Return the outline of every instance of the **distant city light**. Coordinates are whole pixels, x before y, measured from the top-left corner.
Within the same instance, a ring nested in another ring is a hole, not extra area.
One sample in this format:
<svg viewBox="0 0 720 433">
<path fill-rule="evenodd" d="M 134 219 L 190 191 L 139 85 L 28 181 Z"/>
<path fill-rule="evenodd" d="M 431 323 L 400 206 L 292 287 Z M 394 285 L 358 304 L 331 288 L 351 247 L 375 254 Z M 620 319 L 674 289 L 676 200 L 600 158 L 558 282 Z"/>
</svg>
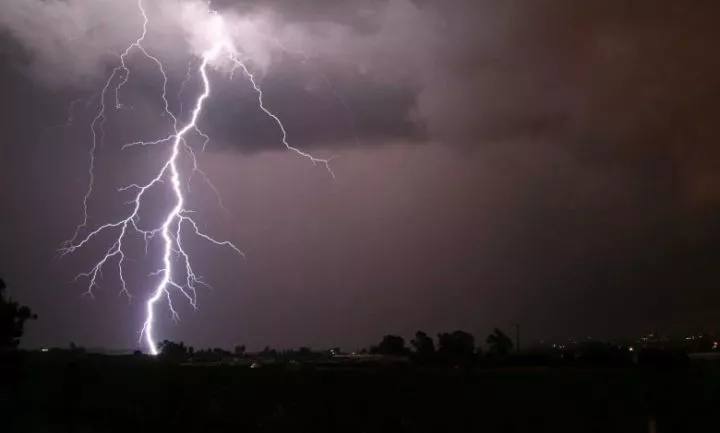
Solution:
<svg viewBox="0 0 720 433">
<path fill-rule="evenodd" d="M 47 352 L 50 350 L 47 348 L 43 348 L 42 347 L 41 352 Z"/>
</svg>

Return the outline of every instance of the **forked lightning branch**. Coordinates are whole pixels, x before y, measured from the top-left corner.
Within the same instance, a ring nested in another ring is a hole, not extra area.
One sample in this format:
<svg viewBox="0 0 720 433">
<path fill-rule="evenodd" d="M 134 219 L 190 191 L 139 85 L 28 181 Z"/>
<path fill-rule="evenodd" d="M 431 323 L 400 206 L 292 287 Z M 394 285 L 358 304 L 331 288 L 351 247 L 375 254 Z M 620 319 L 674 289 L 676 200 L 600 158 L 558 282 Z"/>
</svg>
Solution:
<svg viewBox="0 0 720 433">
<path fill-rule="evenodd" d="M 73 236 L 61 249 L 64 255 L 99 241 L 99 234 L 112 231 L 112 240 L 102 254 L 89 270 L 78 275 L 77 279 L 88 279 L 87 293 L 91 295 L 98 285 L 102 272 L 111 266 L 116 268 L 122 293 L 130 297 L 131 290 L 127 285 L 126 271 L 128 254 L 125 246 L 131 234 L 140 234 L 147 244 L 155 241 L 161 243 L 162 266 L 148 278 L 148 286 L 132 291 L 147 290 L 144 321 L 139 331 L 140 341 L 152 355 L 158 353 L 155 327 L 159 309 L 165 305 L 173 319 L 179 318 L 173 302 L 183 300 L 197 309 L 197 288 L 205 284 L 193 269 L 191 252 L 187 250 L 183 242 L 189 236 L 195 236 L 220 247 L 224 247 L 241 257 L 245 254 L 230 241 L 217 239 L 202 231 L 187 209 L 184 186 L 197 171 L 207 179 L 199 168 L 194 149 L 189 145 L 189 138 L 195 134 L 207 142 L 209 138 L 198 126 L 205 105 L 212 92 L 212 82 L 207 70 L 217 65 L 230 65 L 233 73 L 239 69 L 257 94 L 258 108 L 273 120 L 282 134 L 282 146 L 317 165 L 322 165 L 334 178 L 329 159 L 317 158 L 290 145 L 285 127 L 280 119 L 265 104 L 262 91 L 245 58 L 232 41 L 223 17 L 217 13 L 212 13 L 207 37 L 211 42 L 210 48 L 203 52 L 199 64 L 194 72 L 201 80 L 201 92 L 195 100 L 189 120 L 183 126 L 170 109 L 167 96 L 168 76 L 159 55 L 149 52 L 143 44 L 151 24 L 142 0 L 137 0 L 138 13 L 142 21 L 142 29 L 137 40 L 132 43 L 121 53 L 119 62 L 105 83 L 100 94 L 100 107 L 91 124 L 92 140 L 88 172 L 89 184 L 83 199 L 83 220 L 78 226 Z M 159 140 L 134 142 L 124 145 L 123 149 L 134 146 L 169 145 L 169 153 L 157 171 L 149 174 L 148 178 L 119 189 L 133 193 L 128 212 L 96 228 L 89 225 L 89 202 L 95 182 L 96 151 L 104 135 L 103 125 L 110 110 L 122 108 L 121 91 L 132 79 L 129 56 L 139 54 L 153 61 L 163 78 L 161 97 L 167 115 L 172 121 L 173 133 Z M 162 224 L 155 227 L 146 227 L 139 217 L 142 206 L 152 205 L 148 193 L 152 188 L 168 188 L 173 198 L 172 207 L 163 215 Z M 193 170 L 184 174 L 180 163 L 183 156 L 190 158 Z"/>
</svg>

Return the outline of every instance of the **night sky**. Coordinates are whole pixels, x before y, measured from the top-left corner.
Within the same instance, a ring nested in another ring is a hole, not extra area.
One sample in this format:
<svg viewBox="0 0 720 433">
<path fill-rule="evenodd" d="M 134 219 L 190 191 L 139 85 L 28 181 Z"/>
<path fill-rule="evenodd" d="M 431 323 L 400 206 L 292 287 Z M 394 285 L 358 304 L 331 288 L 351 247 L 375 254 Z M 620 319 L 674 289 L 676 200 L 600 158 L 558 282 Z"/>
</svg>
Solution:
<svg viewBox="0 0 720 433">
<path fill-rule="evenodd" d="M 236 39 L 253 61 L 270 108 L 284 120 L 292 144 L 321 157 L 337 156 L 331 163 L 337 178 L 283 148 L 277 128 L 258 108 L 254 93 L 240 75 L 230 82 L 227 71 L 213 70 L 214 92 L 199 123 L 212 140 L 198 160 L 222 196 L 225 212 L 210 188 L 198 179 L 187 196 L 203 229 L 244 249 L 244 260 L 223 249 L 189 238 L 196 269 L 213 288 L 200 290 L 198 312 L 178 301 L 179 324 L 161 308 L 157 335 L 196 346 L 361 347 L 377 342 L 385 332 L 410 336 L 419 328 L 431 334 L 462 328 L 483 338 L 495 326 L 509 330 L 519 322 L 526 340 L 581 336 L 622 337 L 652 331 L 675 333 L 720 329 L 720 51 L 720 5 L 717 1 L 633 0 L 507 0 L 239 1 L 212 2 L 238 29 Z M 72 279 L 92 266 L 110 238 L 61 259 L 57 252 L 81 220 L 90 143 L 90 124 L 98 109 L 97 92 L 117 62 L 119 52 L 136 38 L 142 24 L 133 0 L 13 0 L 0 4 L 0 94 L 2 98 L 0 161 L 0 273 L 13 297 L 35 309 L 40 319 L 27 325 L 26 347 L 78 345 L 135 348 L 158 257 L 156 249 L 145 256 L 140 242 L 133 246 L 127 273 L 133 298 L 121 297 L 114 265 L 108 267 L 93 299 L 84 295 L 88 281 Z M 171 127 L 162 113 L 159 74 L 145 58 L 130 56 L 133 77 L 121 94 L 126 109 L 108 111 L 105 140 L 97 154 L 95 195 L 90 200 L 90 224 L 96 227 L 128 207 L 117 188 L 146 179 L 168 152 L 162 145 L 119 150 L 124 142 L 162 137 Z M 186 110 L 200 90 L 196 78 L 176 97 L 193 55 L 194 3 L 167 0 L 152 2 L 147 48 L 167 65 L 171 108 Z M 141 215 L 155 224 L 171 204 L 160 190 Z"/>
</svg>

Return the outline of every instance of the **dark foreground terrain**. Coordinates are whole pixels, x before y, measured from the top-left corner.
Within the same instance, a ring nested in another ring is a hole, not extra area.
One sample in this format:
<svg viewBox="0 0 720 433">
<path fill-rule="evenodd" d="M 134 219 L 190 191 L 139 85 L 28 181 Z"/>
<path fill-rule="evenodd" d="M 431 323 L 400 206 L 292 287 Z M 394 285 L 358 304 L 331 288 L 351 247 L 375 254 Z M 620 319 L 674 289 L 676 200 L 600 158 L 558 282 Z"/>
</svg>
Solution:
<svg viewBox="0 0 720 433">
<path fill-rule="evenodd" d="M 691 365 L 678 368 L 597 368 L 589 367 L 555 368 L 516 367 L 467 370 L 440 370 L 399 367 L 328 369 L 314 367 L 289 369 L 165 365 L 154 361 L 113 360 L 109 358 L 54 362 L 25 361 L 2 367 L 0 379 L 1 432 L 245 432 L 649 432 L 649 420 L 654 418 L 657 432 L 720 432 L 720 371 L 714 366 Z"/>
</svg>

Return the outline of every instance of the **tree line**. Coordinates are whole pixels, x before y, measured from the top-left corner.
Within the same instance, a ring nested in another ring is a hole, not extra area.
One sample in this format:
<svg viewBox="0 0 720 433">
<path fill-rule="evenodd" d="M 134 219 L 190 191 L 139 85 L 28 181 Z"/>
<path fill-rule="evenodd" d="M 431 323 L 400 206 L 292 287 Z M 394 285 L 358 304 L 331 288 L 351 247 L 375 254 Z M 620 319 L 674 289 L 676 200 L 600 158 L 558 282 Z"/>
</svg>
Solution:
<svg viewBox="0 0 720 433">
<path fill-rule="evenodd" d="M 437 346 L 434 339 L 423 331 L 417 331 L 414 338 L 410 342 L 410 347 L 406 346 L 405 338 L 397 335 L 385 335 L 379 344 L 370 348 L 370 353 L 391 356 L 407 356 L 419 363 L 429 364 L 433 363 L 468 364 L 472 363 L 483 357 L 501 358 L 507 356 L 513 348 L 513 341 L 500 329 L 496 328 L 486 337 L 485 341 L 488 346 L 488 351 L 485 355 L 480 347 L 476 346 L 475 337 L 471 334 L 460 329 L 449 333 L 445 332 L 437 335 Z"/>
<path fill-rule="evenodd" d="M 425 332 L 418 331 L 408 347 L 404 338 L 397 335 L 385 335 L 377 345 L 359 351 L 356 355 L 377 355 L 408 358 L 416 363 L 426 365 L 468 365 L 476 362 L 482 358 L 491 358 L 502 359 L 510 353 L 513 347 L 513 341 L 501 329 L 496 329 L 484 339 L 488 346 L 488 352 L 484 354 L 480 347 L 476 346 L 475 337 L 470 333 L 459 330 L 437 334 L 437 342 Z M 237 345 L 233 351 L 217 348 L 198 350 L 181 342 L 174 342 L 166 340 L 159 344 L 161 359 L 179 362 L 189 360 L 200 362 L 212 362 L 230 358 L 251 358 L 278 361 L 317 361 L 340 353 L 340 348 L 334 348 L 327 351 L 318 352 L 306 347 L 280 351 L 267 347 L 258 353 L 248 354 L 244 345 Z"/>
<path fill-rule="evenodd" d="M 472 363 L 482 356 L 495 357 L 504 357 L 512 351 L 513 341 L 504 333 L 496 328 L 485 340 L 489 348 L 487 354 L 483 354 L 482 350 L 476 346 L 475 338 L 472 334 L 459 330 L 437 334 L 437 345 L 433 338 L 423 331 L 417 331 L 408 348 L 404 338 L 397 335 L 385 335 L 379 343 L 359 352 L 387 356 L 408 357 L 419 363 L 442 363 L 463 364 Z M 26 322 L 37 318 L 30 307 L 20 304 L 7 296 L 5 292 L 7 287 L 4 281 L 0 278 L 0 353 L 6 353 L 17 348 L 23 333 Z M 160 358 L 170 360 L 181 361 L 191 359 L 198 361 L 216 361 L 230 357 L 245 358 L 247 354 L 245 345 L 238 345 L 231 351 L 220 348 L 202 349 L 198 350 L 181 342 L 165 341 L 160 343 Z M 266 346 L 262 351 L 253 354 L 253 356 L 262 359 L 311 361 L 320 359 L 323 355 L 306 347 L 290 350 L 278 351 Z M 70 351 L 76 353 L 84 352 L 83 348 L 71 343 Z M 334 354 L 340 352 L 337 347 L 329 351 Z"/>
</svg>

